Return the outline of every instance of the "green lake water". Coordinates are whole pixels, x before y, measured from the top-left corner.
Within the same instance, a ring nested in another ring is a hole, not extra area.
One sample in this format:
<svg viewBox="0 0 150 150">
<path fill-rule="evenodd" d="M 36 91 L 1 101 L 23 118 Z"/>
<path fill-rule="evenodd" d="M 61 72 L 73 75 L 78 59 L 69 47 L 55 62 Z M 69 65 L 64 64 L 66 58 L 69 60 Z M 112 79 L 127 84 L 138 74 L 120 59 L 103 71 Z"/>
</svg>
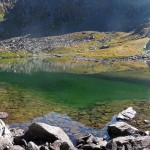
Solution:
<svg viewBox="0 0 150 150">
<path fill-rule="evenodd" d="M 10 122 L 21 121 L 25 121 L 34 117 L 36 117 L 52 111 L 57 111 L 60 105 L 59 113 L 68 113 L 69 109 L 73 108 L 77 109 L 74 113 L 71 109 L 71 116 L 75 119 L 79 121 L 83 121 L 83 120 L 87 118 L 87 112 L 81 112 L 84 119 L 78 118 L 76 117 L 78 112 L 80 108 L 87 110 L 91 107 L 97 104 L 104 103 L 108 103 L 117 101 L 121 102 L 126 101 L 137 100 L 146 100 L 150 98 L 150 80 L 140 80 L 128 77 L 128 78 L 123 77 L 111 76 L 112 72 L 107 72 L 107 75 L 98 71 L 90 73 L 78 72 L 77 70 L 87 70 L 93 71 L 94 66 L 90 64 L 82 64 L 70 63 L 64 64 L 60 62 L 56 62 L 39 60 L 34 61 L 32 60 L 28 60 L 30 61 L 0 64 L 0 95 L 1 107 L 2 111 L 10 111 L 12 115 L 10 117 L 13 121 Z M 32 103 L 30 102 L 35 101 L 40 96 L 40 101 L 45 103 L 44 108 L 38 107 L 39 102 Z M 97 118 L 101 118 L 101 114 L 94 113 L 100 110 L 93 110 L 93 112 L 97 123 Z M 91 120 L 91 115 L 89 110 L 89 120 Z M 85 124 L 89 125 L 87 120 L 85 120 Z M 26 105 L 21 103 L 29 103 L 29 105 L 25 106 Z M 7 90 L 2 93 L 2 89 Z M 102 110 L 102 114 L 104 109 L 105 112 L 105 107 Z M 25 96 L 26 92 L 29 95 Z M 11 103 L 8 105 L 5 103 Z M 24 120 L 25 116 L 27 119 Z M 55 103 L 56 105 L 52 105 Z M 113 110 L 111 113 L 113 114 Z"/>
<path fill-rule="evenodd" d="M 30 73 L 24 72 L 29 66 L 27 65 L 22 67 L 26 67 L 22 71 L 16 72 L 18 65 L 14 70 L 13 66 L 11 69 L 7 70 L 0 71 L 0 82 L 7 83 L 12 85 L 16 85 L 22 89 L 27 90 L 38 95 L 41 95 L 47 102 L 52 100 L 56 102 L 64 105 L 68 105 L 78 107 L 88 107 L 94 104 L 99 102 L 103 102 L 107 101 L 108 102 L 116 100 L 122 100 L 142 99 L 146 99 L 150 98 L 150 81 L 144 81 L 132 79 L 119 78 L 115 77 L 111 77 L 111 71 L 109 76 L 98 74 L 90 74 L 68 73 L 67 69 L 66 72 L 60 70 L 58 73 L 57 67 L 56 71 L 44 71 L 40 69 L 36 69 L 36 72 L 34 66 L 33 73 L 31 67 Z"/>
</svg>

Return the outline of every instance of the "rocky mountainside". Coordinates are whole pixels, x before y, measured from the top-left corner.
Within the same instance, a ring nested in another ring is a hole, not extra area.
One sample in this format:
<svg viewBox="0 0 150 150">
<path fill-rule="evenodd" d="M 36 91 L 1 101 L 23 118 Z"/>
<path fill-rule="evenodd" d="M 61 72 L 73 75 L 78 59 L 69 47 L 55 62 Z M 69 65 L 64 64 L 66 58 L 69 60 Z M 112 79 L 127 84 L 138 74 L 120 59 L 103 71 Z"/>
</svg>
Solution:
<svg viewBox="0 0 150 150">
<path fill-rule="evenodd" d="M 9 37 L 12 36 L 17 36 L 29 34 L 41 36 L 54 35 L 62 34 L 71 32 L 87 30 L 106 31 L 130 31 L 135 29 L 140 26 L 149 22 L 148 18 L 150 18 L 150 0 L 112 0 L 114 1 L 106 0 L 56 0 L 12 0 L 0 0 L 1 6 L 4 10 L 1 12 L 6 12 L 4 17 L 4 21 L 0 24 L 1 34 Z"/>
</svg>

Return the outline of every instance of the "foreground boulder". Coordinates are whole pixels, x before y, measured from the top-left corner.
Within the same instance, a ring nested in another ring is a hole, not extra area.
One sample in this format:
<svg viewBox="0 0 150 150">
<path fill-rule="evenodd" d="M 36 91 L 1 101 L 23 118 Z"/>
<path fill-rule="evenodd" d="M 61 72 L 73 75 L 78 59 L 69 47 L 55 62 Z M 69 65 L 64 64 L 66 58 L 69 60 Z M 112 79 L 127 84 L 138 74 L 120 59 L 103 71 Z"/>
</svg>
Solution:
<svg viewBox="0 0 150 150">
<path fill-rule="evenodd" d="M 114 124 L 108 126 L 108 132 L 110 136 L 110 138 L 115 138 L 121 136 L 125 136 L 132 135 L 136 133 L 138 133 L 138 129 L 124 122 L 118 122 Z"/>
<path fill-rule="evenodd" d="M 0 149 L 3 149 L 8 146 L 12 146 L 13 138 L 12 134 L 11 133 L 7 127 L 6 127 L 5 123 L 1 120 L 0 121 Z"/>
<path fill-rule="evenodd" d="M 150 149 L 150 136 L 141 136 L 137 137 L 131 136 L 127 136 L 123 137 L 118 137 L 113 139 L 107 144 L 106 149 L 109 150 L 145 150 L 143 149 L 147 150 Z"/>
<path fill-rule="evenodd" d="M 66 142 L 69 146 L 70 148 L 74 148 L 74 147 L 68 136 L 66 134 L 61 128 L 53 126 L 47 125 L 49 124 L 41 123 L 34 123 L 29 126 L 29 129 L 22 138 L 23 138 L 28 142 L 32 141 L 38 145 L 41 145 L 47 142 L 52 143 L 53 143 L 57 140 L 59 140 L 63 142 Z"/>
<path fill-rule="evenodd" d="M 134 118 L 136 114 L 136 113 L 135 109 L 134 111 L 132 107 L 128 107 L 127 109 L 122 111 L 122 112 L 118 114 L 117 119 L 118 120 L 130 120 Z"/>
<path fill-rule="evenodd" d="M 149 40 L 144 48 L 146 50 L 150 50 L 150 40 Z"/>
</svg>

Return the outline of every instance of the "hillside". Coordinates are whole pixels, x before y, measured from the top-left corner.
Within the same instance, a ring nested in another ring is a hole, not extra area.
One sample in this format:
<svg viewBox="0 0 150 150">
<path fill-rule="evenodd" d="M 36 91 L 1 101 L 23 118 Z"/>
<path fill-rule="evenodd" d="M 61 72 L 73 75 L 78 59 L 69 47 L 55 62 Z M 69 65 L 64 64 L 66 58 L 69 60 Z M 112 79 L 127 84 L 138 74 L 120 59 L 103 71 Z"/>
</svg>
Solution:
<svg viewBox="0 0 150 150">
<path fill-rule="evenodd" d="M 34 36 L 39 36 L 58 35 L 66 33 L 81 31 L 105 31 L 103 32 L 110 31 L 122 31 L 126 32 L 134 30 L 138 27 L 144 24 L 148 24 L 150 16 L 150 1 L 148 0 L 114 0 L 113 1 L 107 0 L 56 0 L 23 0 L 2 0 L 0 1 L 4 6 L 4 10 L 0 13 L 5 13 L 4 20 L 0 26 L 1 31 L 1 35 L 4 35 L 8 37 L 15 36 L 30 34 Z"/>
</svg>

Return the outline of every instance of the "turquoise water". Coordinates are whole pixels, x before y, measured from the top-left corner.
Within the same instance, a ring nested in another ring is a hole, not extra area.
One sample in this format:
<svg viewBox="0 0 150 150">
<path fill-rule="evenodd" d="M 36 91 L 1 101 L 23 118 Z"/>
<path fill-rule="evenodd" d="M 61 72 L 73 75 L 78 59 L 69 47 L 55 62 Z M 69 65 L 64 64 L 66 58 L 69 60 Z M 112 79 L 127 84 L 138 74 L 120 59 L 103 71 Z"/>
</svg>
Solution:
<svg viewBox="0 0 150 150">
<path fill-rule="evenodd" d="M 17 67 L 11 66 L 7 69 L 2 68 L 0 72 L 0 82 L 7 83 L 11 85 L 16 85 L 22 89 L 36 94 L 42 96 L 44 101 L 53 101 L 65 105 L 70 105 L 76 107 L 88 107 L 96 103 L 101 102 L 108 102 L 117 100 L 121 100 L 146 99 L 150 98 L 150 82 L 148 81 L 120 78 L 111 77 L 111 72 L 109 77 L 104 75 L 98 74 L 84 74 L 68 73 L 68 71 L 65 72 L 58 68 L 55 71 L 40 69 L 37 67 L 31 67 L 30 72 L 24 71 L 29 69 L 29 65 L 21 65 L 22 71 L 16 71 L 20 69 L 17 65 Z M 34 70 L 32 73 L 32 69 Z"/>
</svg>

